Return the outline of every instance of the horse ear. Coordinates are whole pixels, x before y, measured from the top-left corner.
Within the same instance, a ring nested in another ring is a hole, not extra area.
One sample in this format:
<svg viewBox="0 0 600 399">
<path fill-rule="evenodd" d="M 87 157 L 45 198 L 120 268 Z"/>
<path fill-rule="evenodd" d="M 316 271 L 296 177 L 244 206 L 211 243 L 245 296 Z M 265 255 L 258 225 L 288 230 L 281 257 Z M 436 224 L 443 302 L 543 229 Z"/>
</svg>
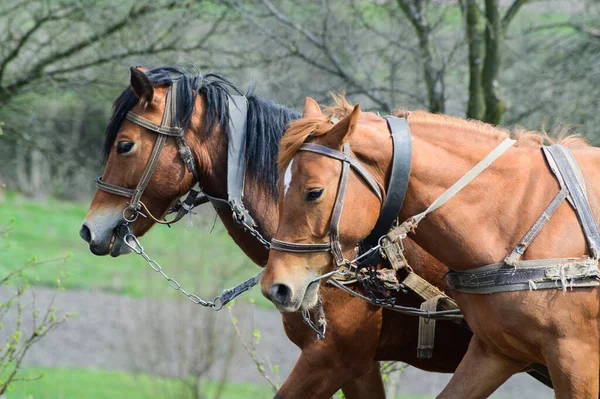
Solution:
<svg viewBox="0 0 600 399">
<path fill-rule="evenodd" d="M 355 130 L 360 114 L 360 106 L 357 104 L 351 113 L 339 122 L 333 126 L 331 130 L 324 136 L 326 141 L 330 146 L 335 147 L 340 147 L 346 142 L 350 139 L 350 137 Z"/>
<path fill-rule="evenodd" d="M 142 70 L 137 67 L 133 67 L 129 69 L 131 73 L 130 81 L 132 89 L 139 101 L 139 103 L 142 107 L 146 107 L 150 102 L 151 104 L 154 94 L 154 90 L 148 78 Z"/>
<path fill-rule="evenodd" d="M 305 102 L 305 103 L 302 115 L 303 118 L 308 118 L 306 117 L 313 118 L 320 117 L 322 116 L 322 112 L 318 103 L 313 99 L 309 97 L 306 97 Z"/>
</svg>

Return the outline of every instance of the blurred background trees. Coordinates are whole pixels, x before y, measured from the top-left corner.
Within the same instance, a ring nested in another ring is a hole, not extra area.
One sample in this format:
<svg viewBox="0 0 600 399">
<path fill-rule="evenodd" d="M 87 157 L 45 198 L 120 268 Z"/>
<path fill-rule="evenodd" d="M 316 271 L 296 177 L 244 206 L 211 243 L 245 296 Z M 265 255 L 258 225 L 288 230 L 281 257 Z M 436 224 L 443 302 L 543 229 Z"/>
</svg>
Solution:
<svg viewBox="0 0 600 399">
<path fill-rule="evenodd" d="M 85 198 L 93 187 L 88 178 L 101 170 L 99 150 L 111 102 L 127 83 L 127 66 L 142 64 L 150 67 L 168 64 L 196 65 L 201 71 L 226 72 L 242 89 L 255 85 L 260 94 L 297 108 L 307 94 L 327 102 L 329 91 L 342 91 L 365 108 L 389 114 L 395 107 L 422 108 L 507 125 L 519 124 L 537 130 L 544 120 L 550 127 L 562 122 L 582 125 L 593 143 L 600 134 L 593 99 L 598 97 L 600 34 L 600 5 L 592 0 L 387 0 L 371 1 L 213 0 L 103 1 L 81 0 L 5 0 L 0 7 L 0 120 L 5 123 L 0 149 L 2 182 L 29 194 Z"/>
</svg>

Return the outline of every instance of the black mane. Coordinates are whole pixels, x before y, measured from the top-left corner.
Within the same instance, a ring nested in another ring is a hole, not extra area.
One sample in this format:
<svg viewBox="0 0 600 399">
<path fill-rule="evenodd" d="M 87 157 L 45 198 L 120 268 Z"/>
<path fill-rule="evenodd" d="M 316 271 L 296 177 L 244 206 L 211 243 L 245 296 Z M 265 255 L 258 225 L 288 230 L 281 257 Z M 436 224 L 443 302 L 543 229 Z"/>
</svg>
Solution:
<svg viewBox="0 0 600 399">
<path fill-rule="evenodd" d="M 171 86 L 173 78 L 178 80 L 177 111 L 179 126 L 188 130 L 198 94 L 203 96 L 207 108 L 204 113 L 204 124 L 207 135 L 212 135 L 218 126 L 229 136 L 229 114 L 228 99 L 230 95 L 242 95 L 241 91 L 223 75 L 212 73 L 203 76 L 198 72 L 191 74 L 179 67 L 164 67 L 151 70 L 146 73 L 153 86 Z M 279 148 L 279 142 L 289 122 L 301 116 L 296 112 L 257 96 L 250 90 L 246 95 L 248 102 L 246 152 L 248 163 L 248 172 L 260 180 L 267 182 L 266 186 L 274 193 L 277 176 L 276 158 Z M 113 114 L 107 127 L 104 146 L 104 158 L 108 157 L 118 133 L 128 111 L 139 101 L 129 86 L 113 103 Z"/>
</svg>

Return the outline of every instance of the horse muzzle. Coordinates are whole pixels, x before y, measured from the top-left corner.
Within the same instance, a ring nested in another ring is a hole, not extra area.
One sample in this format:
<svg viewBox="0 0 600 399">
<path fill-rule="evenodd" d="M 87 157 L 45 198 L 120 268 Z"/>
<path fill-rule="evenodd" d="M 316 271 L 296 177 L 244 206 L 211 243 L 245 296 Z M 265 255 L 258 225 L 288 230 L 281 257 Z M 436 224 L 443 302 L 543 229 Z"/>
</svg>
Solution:
<svg viewBox="0 0 600 399">
<path fill-rule="evenodd" d="M 131 252 L 131 248 L 124 242 L 122 236 L 119 231 L 122 224 L 121 213 L 103 212 L 99 214 L 88 215 L 84 221 L 79 232 L 81 238 L 89 244 L 90 251 L 95 255 L 101 256 L 110 255 L 114 257 Z"/>
</svg>

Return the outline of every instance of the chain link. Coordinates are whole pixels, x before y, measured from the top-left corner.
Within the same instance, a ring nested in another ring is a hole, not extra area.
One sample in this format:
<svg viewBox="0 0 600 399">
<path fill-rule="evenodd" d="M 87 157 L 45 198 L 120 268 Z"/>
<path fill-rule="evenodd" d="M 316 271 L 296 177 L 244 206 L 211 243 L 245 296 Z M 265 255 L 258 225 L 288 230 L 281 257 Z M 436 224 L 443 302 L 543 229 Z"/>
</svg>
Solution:
<svg viewBox="0 0 600 399">
<path fill-rule="evenodd" d="M 120 238 L 134 252 L 144 258 L 153 271 L 158 273 L 164 277 L 169 285 L 173 290 L 181 292 L 184 295 L 192 302 L 199 305 L 212 308 L 215 311 L 221 310 L 226 304 L 244 292 L 249 290 L 259 282 L 263 272 L 263 269 L 256 275 L 231 289 L 224 290 L 222 294 L 215 297 L 212 302 L 204 300 L 197 295 L 187 292 L 178 281 L 168 276 L 164 271 L 161 265 L 147 255 L 142 245 L 137 238 L 130 230 L 129 223 L 125 222 L 118 231 L 123 233 Z"/>
<path fill-rule="evenodd" d="M 270 250 L 270 242 L 263 237 L 255 228 L 247 224 L 245 220 L 242 218 L 236 217 L 236 215 L 234 212 L 234 219 L 238 225 L 239 225 L 249 232 L 249 234 L 257 239 L 264 247 L 267 251 Z"/>
</svg>

